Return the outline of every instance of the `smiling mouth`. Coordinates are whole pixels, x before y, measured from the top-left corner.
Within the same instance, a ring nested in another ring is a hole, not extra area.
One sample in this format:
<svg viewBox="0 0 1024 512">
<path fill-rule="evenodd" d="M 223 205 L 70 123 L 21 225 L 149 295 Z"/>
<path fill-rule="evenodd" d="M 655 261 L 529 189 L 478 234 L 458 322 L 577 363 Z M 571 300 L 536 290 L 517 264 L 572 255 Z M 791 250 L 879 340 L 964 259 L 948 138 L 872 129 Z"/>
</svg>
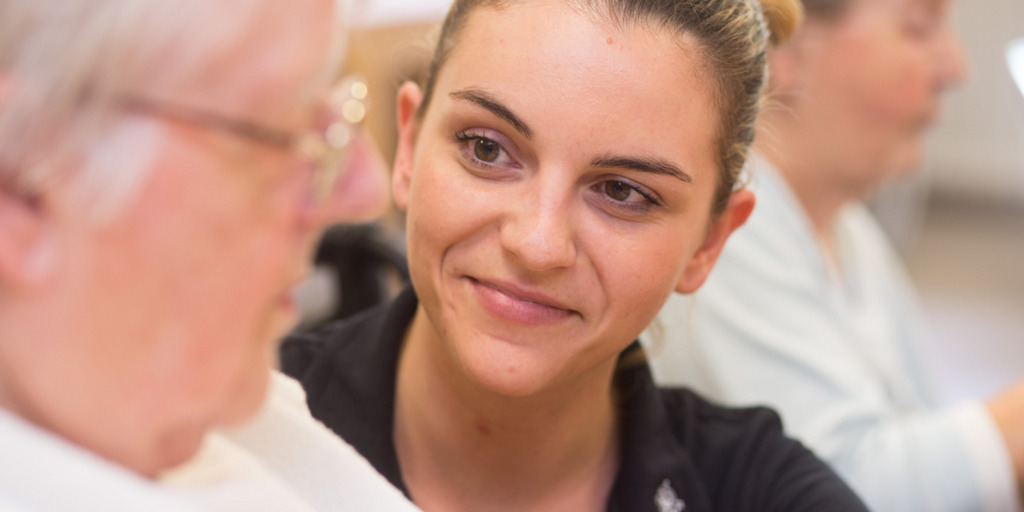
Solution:
<svg viewBox="0 0 1024 512">
<path fill-rule="evenodd" d="M 563 306 L 552 299 L 494 284 L 480 281 L 469 277 L 481 305 L 490 313 L 499 318 L 524 325 L 539 326 L 556 324 L 565 320 L 574 315 L 579 315 L 579 312 Z"/>
</svg>

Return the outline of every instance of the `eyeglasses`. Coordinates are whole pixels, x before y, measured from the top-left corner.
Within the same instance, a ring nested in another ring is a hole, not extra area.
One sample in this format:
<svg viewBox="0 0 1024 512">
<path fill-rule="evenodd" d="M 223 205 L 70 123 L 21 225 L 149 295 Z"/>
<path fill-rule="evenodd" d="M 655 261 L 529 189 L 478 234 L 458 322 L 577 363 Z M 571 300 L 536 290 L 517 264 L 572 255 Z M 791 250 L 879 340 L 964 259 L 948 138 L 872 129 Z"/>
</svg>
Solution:
<svg viewBox="0 0 1024 512">
<path fill-rule="evenodd" d="M 359 76 L 346 78 L 328 92 L 317 116 L 316 128 L 298 132 L 285 131 L 244 120 L 229 117 L 216 113 L 158 101 L 140 96 L 128 96 L 123 99 L 124 106 L 131 110 L 159 116 L 175 121 L 219 130 L 254 142 L 294 153 L 313 168 L 312 187 L 312 197 L 315 204 L 321 204 L 330 196 L 345 165 L 351 143 L 366 116 L 368 87 Z"/>
</svg>

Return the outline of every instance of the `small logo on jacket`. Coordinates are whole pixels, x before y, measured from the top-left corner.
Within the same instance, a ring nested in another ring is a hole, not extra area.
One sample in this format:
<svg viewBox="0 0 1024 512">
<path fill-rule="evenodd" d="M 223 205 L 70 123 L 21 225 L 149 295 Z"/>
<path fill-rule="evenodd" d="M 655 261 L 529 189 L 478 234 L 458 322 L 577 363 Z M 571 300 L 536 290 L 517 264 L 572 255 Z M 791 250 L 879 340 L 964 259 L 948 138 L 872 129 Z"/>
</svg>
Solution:
<svg viewBox="0 0 1024 512">
<path fill-rule="evenodd" d="M 656 492 L 654 499 L 655 504 L 660 512 L 680 512 L 685 508 L 685 504 L 677 495 L 675 491 L 672 487 L 669 480 L 665 478 Z"/>
</svg>

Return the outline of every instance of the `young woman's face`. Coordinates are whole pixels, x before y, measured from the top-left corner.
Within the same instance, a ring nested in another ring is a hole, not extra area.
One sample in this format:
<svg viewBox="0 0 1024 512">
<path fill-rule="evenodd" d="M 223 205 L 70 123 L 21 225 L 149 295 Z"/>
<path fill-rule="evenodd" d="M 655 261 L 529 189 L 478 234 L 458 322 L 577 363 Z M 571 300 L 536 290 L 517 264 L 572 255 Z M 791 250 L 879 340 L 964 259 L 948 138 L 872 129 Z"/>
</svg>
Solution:
<svg viewBox="0 0 1024 512">
<path fill-rule="evenodd" d="M 399 95 L 400 145 L 392 187 L 397 203 L 407 211 L 408 249 L 412 278 L 435 350 L 476 383 L 505 395 L 527 395 L 613 365 L 617 354 L 646 327 L 674 288 L 688 293 L 701 284 L 727 234 L 752 206 L 752 195 L 735 195 L 726 214 L 711 220 L 710 207 L 719 176 L 716 154 L 717 113 L 702 55 L 690 40 L 665 31 L 628 25 L 620 29 L 555 2 L 526 2 L 500 10 L 481 8 L 471 14 L 438 78 L 429 109 L 421 121 L 413 115 L 422 98 L 416 86 L 406 85 Z"/>
</svg>

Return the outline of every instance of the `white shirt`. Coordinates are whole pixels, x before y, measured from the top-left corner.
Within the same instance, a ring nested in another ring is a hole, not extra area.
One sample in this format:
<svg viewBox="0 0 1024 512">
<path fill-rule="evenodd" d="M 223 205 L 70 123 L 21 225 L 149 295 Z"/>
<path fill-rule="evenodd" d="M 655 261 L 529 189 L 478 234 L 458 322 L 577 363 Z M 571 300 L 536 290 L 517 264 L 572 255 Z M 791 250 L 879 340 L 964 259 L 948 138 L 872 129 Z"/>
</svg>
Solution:
<svg viewBox="0 0 1024 512">
<path fill-rule="evenodd" d="M 151 481 L 97 456 L 0 409 L 0 511 L 24 512 L 47 511 L 222 511 L 255 512 L 368 511 L 409 512 L 418 510 L 348 445 L 310 416 L 300 384 L 274 371 L 268 399 L 256 417 L 240 429 L 210 433 L 194 459 Z"/>
<path fill-rule="evenodd" d="M 910 283 L 896 255 L 868 211 L 860 204 L 842 210 L 835 228 L 841 271 L 827 262 L 808 220 L 792 192 L 767 162 L 753 154 L 751 162 L 757 205 L 749 221 L 732 235 L 708 281 L 693 297 L 673 296 L 643 338 L 652 348 L 652 369 L 660 383 L 687 385 L 716 400 L 735 405 L 768 404 L 780 412 L 788 433 L 800 439 L 833 465 L 873 510 L 937 512 L 1014 511 L 1020 510 L 1012 468 L 1002 437 L 981 403 L 971 402 L 948 408 L 936 407 L 917 346 L 924 340 Z"/>
</svg>

